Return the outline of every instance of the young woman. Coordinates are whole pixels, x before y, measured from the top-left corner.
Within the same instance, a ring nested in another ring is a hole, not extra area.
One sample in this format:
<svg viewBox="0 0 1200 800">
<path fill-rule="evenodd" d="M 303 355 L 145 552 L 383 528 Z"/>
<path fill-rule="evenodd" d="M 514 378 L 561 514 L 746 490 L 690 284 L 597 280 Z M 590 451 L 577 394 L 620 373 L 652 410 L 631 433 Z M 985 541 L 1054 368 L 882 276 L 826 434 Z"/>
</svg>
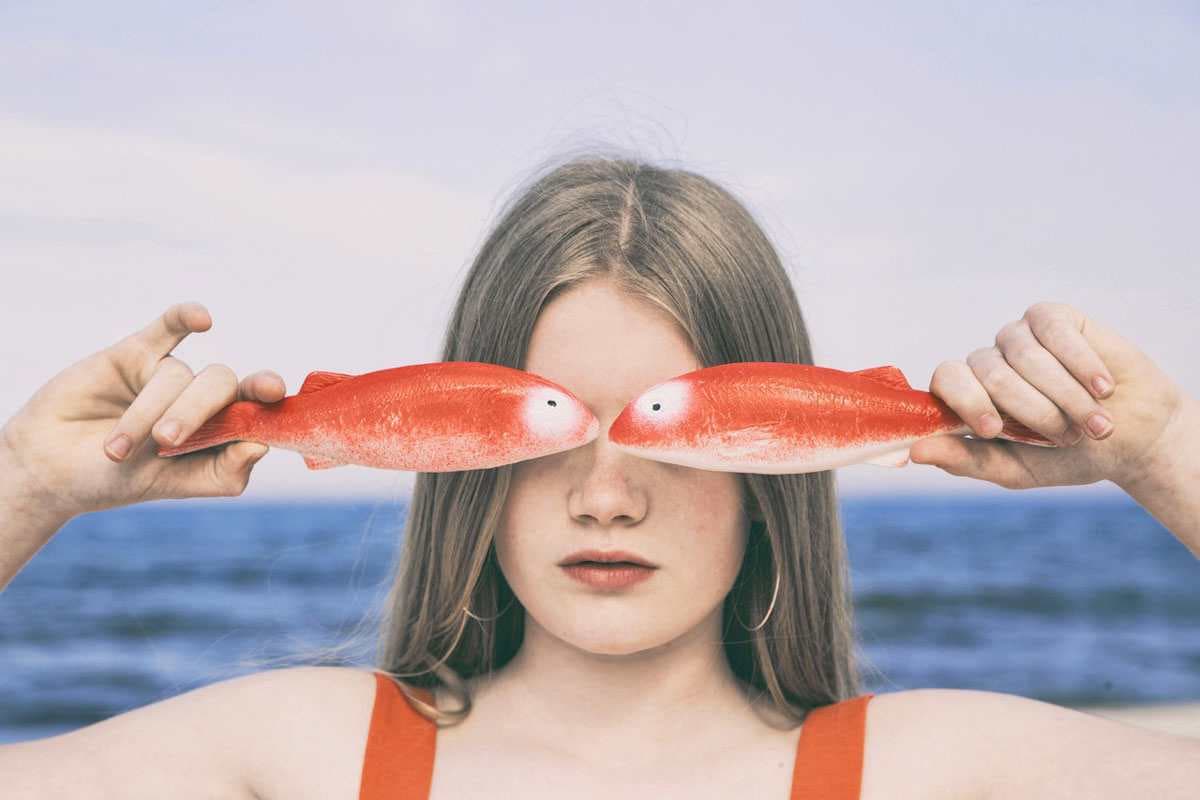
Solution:
<svg viewBox="0 0 1200 800">
<path fill-rule="evenodd" d="M 735 474 L 691 469 L 622 455 L 602 435 L 585 447 L 499 469 L 417 475 L 375 672 L 337 666 L 275 669 L 212 684 L 60 736 L 0 747 L 5 797 L 440 798 L 788 798 L 1129 797 L 1133 792 L 1182 797 L 1200 784 L 1200 742 L 1136 728 L 1034 700 L 992 692 L 928 689 L 864 695 L 860 689 L 845 550 L 832 472 L 792 475 Z M 702 366 L 738 361 L 812 362 L 810 342 L 795 294 L 774 250 L 743 205 L 709 179 L 620 157 L 589 156 L 549 165 L 506 207 L 467 275 L 449 325 L 441 359 L 491 362 L 528 370 L 562 384 L 589 405 L 605 430 L 624 405 L 648 386 Z M 913 445 L 912 460 L 1014 489 L 1111 480 L 1127 491 L 1200 557 L 1200 406 L 1127 341 L 1070 306 L 1038 302 L 982 349 L 937 367 L 930 387 L 969 423 L 979 438 L 937 437 Z M 84 513 L 151 499 L 241 494 L 266 447 L 249 441 L 167 460 L 155 447 L 179 441 L 237 397 L 277 402 L 286 392 L 279 376 L 263 371 L 239 381 L 228 367 L 213 364 L 196 375 L 170 352 L 188 335 L 213 324 L 202 305 L 181 303 L 142 330 L 57 374 L 7 423 L 0 444 L 0 588 L 67 520 Z M 653 565 L 647 579 L 619 589 L 585 584 L 562 566 L 589 549 Z M 1063 445 L 1055 450 L 993 440 L 1000 409 Z M 1094 415 L 1109 420 L 1109 430 L 1092 433 Z"/>
</svg>

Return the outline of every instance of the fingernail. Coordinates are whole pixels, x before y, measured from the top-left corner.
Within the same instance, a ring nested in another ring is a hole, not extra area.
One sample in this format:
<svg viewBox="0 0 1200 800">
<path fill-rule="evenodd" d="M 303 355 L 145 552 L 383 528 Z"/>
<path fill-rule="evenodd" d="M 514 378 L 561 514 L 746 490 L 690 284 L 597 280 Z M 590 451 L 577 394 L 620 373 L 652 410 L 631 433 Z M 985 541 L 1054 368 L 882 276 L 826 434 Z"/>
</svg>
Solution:
<svg viewBox="0 0 1200 800">
<path fill-rule="evenodd" d="M 1094 436 L 1098 438 L 1107 434 L 1112 428 L 1111 422 L 1101 414 L 1097 412 L 1090 416 L 1087 423 L 1090 430 Z"/>
<path fill-rule="evenodd" d="M 1085 434 L 1083 430 L 1073 423 L 1064 434 L 1066 442 L 1069 446 L 1073 446 L 1079 443 L 1084 438 Z"/>
<path fill-rule="evenodd" d="M 131 448 L 131 440 L 126 434 L 120 434 L 109 440 L 105 445 L 107 450 L 118 459 L 122 459 L 127 456 Z"/>
<path fill-rule="evenodd" d="M 1098 396 L 1102 397 L 1108 394 L 1111 390 L 1112 386 L 1104 377 L 1096 376 L 1093 380 L 1093 385 Z"/>
<path fill-rule="evenodd" d="M 176 444 L 181 431 L 181 426 L 179 422 L 170 419 L 159 426 L 160 435 L 164 437 L 172 444 Z"/>
</svg>

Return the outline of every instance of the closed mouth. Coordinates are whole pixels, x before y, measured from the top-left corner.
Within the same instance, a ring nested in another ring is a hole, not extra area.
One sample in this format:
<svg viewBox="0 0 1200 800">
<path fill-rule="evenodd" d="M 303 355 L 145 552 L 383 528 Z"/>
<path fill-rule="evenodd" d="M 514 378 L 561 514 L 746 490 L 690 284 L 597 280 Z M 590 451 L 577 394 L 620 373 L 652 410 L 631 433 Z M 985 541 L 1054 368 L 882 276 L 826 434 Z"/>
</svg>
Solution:
<svg viewBox="0 0 1200 800">
<path fill-rule="evenodd" d="M 651 563 L 641 557 L 638 553 L 627 551 L 580 550 L 565 559 L 559 564 L 565 567 L 569 566 L 584 565 L 592 567 L 615 566 L 628 567 L 634 566 L 650 569 L 657 569 L 657 565 Z"/>
</svg>

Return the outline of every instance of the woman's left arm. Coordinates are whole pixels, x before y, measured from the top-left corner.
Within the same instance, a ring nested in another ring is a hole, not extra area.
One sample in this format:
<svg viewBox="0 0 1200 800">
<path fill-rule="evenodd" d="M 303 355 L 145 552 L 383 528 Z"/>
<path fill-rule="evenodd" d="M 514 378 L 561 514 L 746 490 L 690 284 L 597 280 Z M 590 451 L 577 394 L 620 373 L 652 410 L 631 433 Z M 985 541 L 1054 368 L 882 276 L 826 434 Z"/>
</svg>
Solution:
<svg viewBox="0 0 1200 800">
<path fill-rule="evenodd" d="M 1166 433 L 1162 446 L 1155 450 L 1152 460 L 1145 468 L 1119 481 L 1113 480 L 1187 546 L 1196 557 L 1200 559 L 1200 402 L 1185 395 L 1181 412 L 1175 425 L 1175 433 Z"/>
<path fill-rule="evenodd" d="M 1200 402 L 1184 393 L 1149 357 L 1106 326 L 1067 304 L 1041 302 L 1030 306 L 1021 319 L 1002 326 L 993 346 L 977 349 L 963 361 L 944 361 L 935 371 L 929 388 L 971 426 L 976 437 L 937 436 L 914 443 L 909 453 L 913 462 L 934 465 L 952 474 L 976 478 L 1014 489 L 1086 484 L 1108 479 L 1128 493 L 1200 558 Z M 992 438 L 1000 431 L 998 409 L 1056 442 L 1058 447 L 1042 447 Z M 1097 416 L 1109 423 L 1106 431 L 1091 428 L 1089 421 Z"/>
</svg>

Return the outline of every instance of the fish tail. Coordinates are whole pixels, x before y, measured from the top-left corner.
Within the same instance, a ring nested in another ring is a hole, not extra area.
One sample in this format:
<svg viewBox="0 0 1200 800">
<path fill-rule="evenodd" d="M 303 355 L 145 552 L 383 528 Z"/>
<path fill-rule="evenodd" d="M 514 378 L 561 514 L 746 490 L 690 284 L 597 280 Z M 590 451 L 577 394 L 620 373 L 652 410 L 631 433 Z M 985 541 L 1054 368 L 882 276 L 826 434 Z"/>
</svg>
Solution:
<svg viewBox="0 0 1200 800">
<path fill-rule="evenodd" d="M 1000 416 L 1003 424 L 1002 431 L 995 437 L 1027 444 L 1047 446 L 1057 446 L 1056 443 L 1026 426 L 1015 419 L 1002 412 Z"/>
<path fill-rule="evenodd" d="M 183 442 L 177 445 L 159 449 L 158 453 L 161 457 L 179 455 L 242 439 L 248 434 L 258 413 L 258 404 L 252 401 L 237 401 L 223 409 L 203 424 Z"/>
</svg>

